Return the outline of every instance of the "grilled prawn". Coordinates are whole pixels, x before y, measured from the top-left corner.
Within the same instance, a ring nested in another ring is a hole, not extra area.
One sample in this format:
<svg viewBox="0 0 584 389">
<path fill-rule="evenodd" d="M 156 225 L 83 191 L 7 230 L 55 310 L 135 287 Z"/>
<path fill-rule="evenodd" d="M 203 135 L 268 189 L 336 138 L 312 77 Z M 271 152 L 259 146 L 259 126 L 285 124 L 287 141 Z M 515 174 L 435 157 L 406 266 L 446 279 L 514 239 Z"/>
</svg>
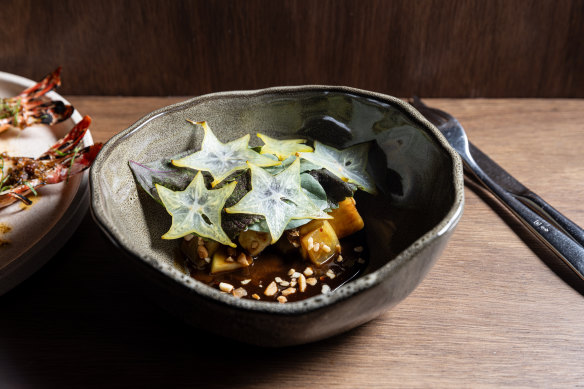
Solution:
<svg viewBox="0 0 584 389">
<path fill-rule="evenodd" d="M 32 193 L 36 195 L 36 190 L 44 185 L 58 183 L 66 180 L 73 175 L 81 172 L 90 167 L 102 146 L 101 143 L 82 148 L 80 144 L 91 122 L 90 116 L 85 116 L 66 136 L 58 141 L 38 158 L 18 157 L 12 157 L 4 153 L 0 153 L 0 209 L 18 201 L 30 205 L 31 201 L 26 197 Z"/>
<path fill-rule="evenodd" d="M 46 96 L 47 93 L 61 85 L 60 74 L 61 68 L 59 67 L 38 83 L 24 90 L 18 95 L 14 97 L 0 99 L 0 133 L 10 128 L 18 128 L 22 129 L 34 124 L 45 124 L 52 125 L 67 119 L 72 115 L 74 109 L 71 105 L 67 105 L 60 101 L 55 101 Z"/>
</svg>

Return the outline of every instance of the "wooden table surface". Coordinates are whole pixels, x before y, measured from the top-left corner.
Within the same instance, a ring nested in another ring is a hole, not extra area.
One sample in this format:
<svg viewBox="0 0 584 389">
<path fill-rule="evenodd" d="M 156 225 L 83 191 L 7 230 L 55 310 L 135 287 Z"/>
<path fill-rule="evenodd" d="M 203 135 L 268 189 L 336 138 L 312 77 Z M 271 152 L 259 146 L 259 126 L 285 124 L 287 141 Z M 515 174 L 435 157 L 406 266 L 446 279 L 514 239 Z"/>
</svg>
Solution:
<svg viewBox="0 0 584 389">
<path fill-rule="evenodd" d="M 260 349 L 194 331 L 142 296 L 143 285 L 119 263 L 124 258 L 105 240 L 88 213 L 71 239 L 46 266 L 10 292 L 0 297 L 0 388 L 87 387 L 296 387 L 360 388 L 365 387 L 569 387 L 584 385 L 584 284 L 490 196 L 468 182 L 464 215 L 444 253 L 418 288 L 399 305 L 374 320 L 343 335 L 309 345 L 280 349 Z M 435 99 L 426 101 L 456 115 L 474 143 L 534 191 L 580 225 L 584 227 L 584 100 L 455 100 Z M 92 133 L 95 141 L 105 141 L 152 110 L 184 99 L 68 96 L 81 113 L 93 116 Z"/>
</svg>

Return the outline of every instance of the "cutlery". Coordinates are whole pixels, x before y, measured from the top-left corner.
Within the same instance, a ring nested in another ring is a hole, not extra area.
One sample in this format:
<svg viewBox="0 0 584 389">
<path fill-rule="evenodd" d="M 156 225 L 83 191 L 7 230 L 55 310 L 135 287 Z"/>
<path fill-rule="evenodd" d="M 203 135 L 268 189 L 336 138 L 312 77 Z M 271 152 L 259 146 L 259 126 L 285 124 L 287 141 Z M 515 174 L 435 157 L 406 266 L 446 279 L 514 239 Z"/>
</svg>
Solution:
<svg viewBox="0 0 584 389">
<path fill-rule="evenodd" d="M 408 102 L 415 108 L 429 121 L 436 126 L 455 150 L 460 154 L 467 172 L 472 174 L 487 189 L 507 207 L 533 233 L 566 263 L 580 278 L 584 279 L 584 230 L 574 223 L 513 177 L 500 166 L 475 146 L 469 142 L 464 129 L 457 119 L 444 111 L 426 106 L 417 96 Z"/>
</svg>

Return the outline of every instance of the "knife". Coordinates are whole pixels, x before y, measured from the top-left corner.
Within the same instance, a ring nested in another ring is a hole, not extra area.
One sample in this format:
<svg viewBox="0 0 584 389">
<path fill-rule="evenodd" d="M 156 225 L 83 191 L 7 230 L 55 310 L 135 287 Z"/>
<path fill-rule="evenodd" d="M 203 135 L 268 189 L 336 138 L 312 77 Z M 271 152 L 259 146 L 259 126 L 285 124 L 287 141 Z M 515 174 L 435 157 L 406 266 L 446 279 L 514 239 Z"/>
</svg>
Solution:
<svg viewBox="0 0 584 389">
<path fill-rule="evenodd" d="M 560 228 L 575 241 L 584 247 L 584 230 L 577 225 L 554 208 L 539 196 L 521 183 L 512 176 L 499 165 L 475 146 L 469 142 L 469 150 L 475 161 L 483 170 L 488 176 L 513 196 L 535 211 L 535 212 Z"/>
</svg>

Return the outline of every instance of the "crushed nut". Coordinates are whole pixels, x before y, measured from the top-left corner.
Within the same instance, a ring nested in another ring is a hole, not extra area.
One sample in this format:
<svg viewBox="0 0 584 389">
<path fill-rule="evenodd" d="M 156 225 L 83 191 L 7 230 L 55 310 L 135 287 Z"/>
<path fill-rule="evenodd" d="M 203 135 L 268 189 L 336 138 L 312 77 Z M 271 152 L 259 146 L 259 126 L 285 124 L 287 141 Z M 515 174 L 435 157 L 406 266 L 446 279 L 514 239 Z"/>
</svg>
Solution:
<svg viewBox="0 0 584 389">
<path fill-rule="evenodd" d="M 291 278 L 295 279 L 299 277 L 302 274 L 298 272 L 294 272 L 291 276 Z"/>
<path fill-rule="evenodd" d="M 233 285 L 229 284 L 230 283 L 221 282 L 219 285 L 220 290 L 224 292 L 229 293 L 234 289 Z"/>
<path fill-rule="evenodd" d="M 264 291 L 264 294 L 267 296 L 273 296 L 277 293 L 278 289 L 277 285 L 273 280 L 267 287 Z"/>
<path fill-rule="evenodd" d="M 233 295 L 237 298 L 241 298 L 242 297 L 247 296 L 247 290 L 241 287 L 239 288 L 238 288 L 233 291 Z"/>
<path fill-rule="evenodd" d="M 307 282 L 307 281 L 304 275 L 301 275 L 298 279 L 298 283 L 300 292 L 304 292 L 306 290 Z"/>
<path fill-rule="evenodd" d="M 257 299 L 255 300 L 260 300 L 260 296 L 258 294 L 254 293 L 252 296 L 252 298 Z"/>
<path fill-rule="evenodd" d="M 237 258 L 237 262 L 243 265 L 244 266 L 249 266 L 250 264 L 248 261 L 246 254 L 242 252 L 242 254 L 241 252 Z"/>
<path fill-rule="evenodd" d="M 327 253 L 331 252 L 331 250 L 330 246 L 329 246 L 325 244 L 322 245 L 322 250 Z"/>
<path fill-rule="evenodd" d="M 290 281 L 290 285 L 291 287 L 295 287 L 297 283 L 296 279 L 292 279 L 294 280 Z"/>
<path fill-rule="evenodd" d="M 199 245 L 197 249 L 197 253 L 200 259 L 204 259 L 209 257 L 208 251 L 204 245 Z"/>
<path fill-rule="evenodd" d="M 283 296 L 287 296 L 296 292 L 296 288 L 288 288 L 284 290 L 283 289 L 282 294 Z"/>
<path fill-rule="evenodd" d="M 316 278 L 312 277 L 306 279 L 307 284 L 311 285 L 312 286 L 316 285 L 318 280 Z"/>
<path fill-rule="evenodd" d="M 207 264 L 211 262 L 211 258 L 210 257 L 206 257 L 205 259 L 204 257 L 204 260 Z"/>
<path fill-rule="evenodd" d="M 330 279 L 334 279 L 336 276 L 334 272 L 333 273 L 332 269 L 329 269 L 326 273 L 326 274 Z"/>
<path fill-rule="evenodd" d="M 341 252 L 341 245 L 339 244 L 338 243 L 335 247 L 335 249 L 339 252 Z"/>
<path fill-rule="evenodd" d="M 304 271 L 303 274 L 306 276 L 312 276 L 314 273 L 313 269 L 311 267 L 307 267 Z"/>
<path fill-rule="evenodd" d="M 321 289 L 321 293 L 325 294 L 330 292 L 331 290 L 330 286 L 326 284 L 323 284 Z"/>
<path fill-rule="evenodd" d="M 280 285 L 284 287 L 289 286 L 290 284 L 290 282 L 283 280 L 279 282 Z"/>
<path fill-rule="evenodd" d="M 287 302 L 287 298 L 283 296 L 278 296 L 277 300 L 278 300 L 279 303 L 283 303 L 282 304 Z"/>
<path fill-rule="evenodd" d="M 358 258 L 358 260 L 357 260 L 359 264 L 364 264 L 365 262 L 366 261 L 362 258 Z"/>
<path fill-rule="evenodd" d="M 313 250 L 316 252 L 318 252 L 320 249 L 320 242 L 319 244 L 318 242 L 314 244 Z"/>
<path fill-rule="evenodd" d="M 314 244 L 312 236 L 311 238 L 310 236 L 307 240 L 307 250 L 311 250 L 312 249 Z"/>
<path fill-rule="evenodd" d="M 363 246 L 356 246 L 355 248 L 354 246 L 354 251 L 358 253 L 359 253 L 363 252 L 364 248 L 363 250 Z"/>
<path fill-rule="evenodd" d="M 274 280 L 279 283 L 283 281 L 280 277 L 275 277 L 275 279 Z"/>
<path fill-rule="evenodd" d="M 337 258 L 337 262 L 339 262 L 339 263 L 343 261 L 343 259 L 342 255 L 339 255 Z"/>
<path fill-rule="evenodd" d="M 288 272 L 288 274 L 287 272 L 288 276 L 290 276 L 294 274 L 295 273 L 295 269 L 291 268 Z"/>
<path fill-rule="evenodd" d="M 241 283 L 242 285 L 246 285 L 252 280 L 250 279 L 244 279 L 246 280 L 242 280 Z"/>
</svg>

